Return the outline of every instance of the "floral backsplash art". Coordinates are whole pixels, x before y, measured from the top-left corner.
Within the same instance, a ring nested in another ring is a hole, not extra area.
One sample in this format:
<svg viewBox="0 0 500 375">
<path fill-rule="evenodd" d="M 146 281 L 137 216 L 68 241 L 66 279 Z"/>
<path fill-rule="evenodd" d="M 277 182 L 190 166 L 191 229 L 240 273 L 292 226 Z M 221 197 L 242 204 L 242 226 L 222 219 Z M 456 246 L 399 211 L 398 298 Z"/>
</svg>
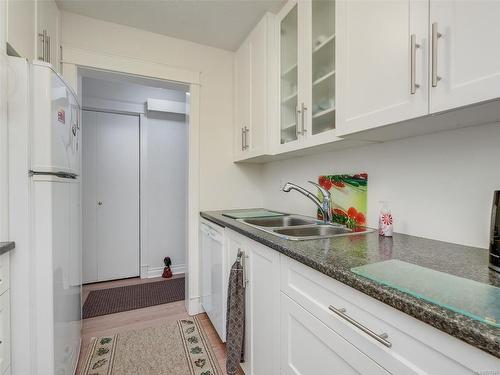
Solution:
<svg viewBox="0 0 500 375">
<path fill-rule="evenodd" d="M 332 199 L 332 221 L 352 227 L 366 226 L 367 204 L 367 186 L 368 176 L 365 172 L 352 175 L 345 174 L 341 175 L 324 175 L 319 177 L 319 184 L 324 188 L 330 191 Z M 322 218 L 321 212 L 318 210 L 318 217 Z M 321 194 L 319 194 L 320 201 L 322 199 Z"/>
</svg>

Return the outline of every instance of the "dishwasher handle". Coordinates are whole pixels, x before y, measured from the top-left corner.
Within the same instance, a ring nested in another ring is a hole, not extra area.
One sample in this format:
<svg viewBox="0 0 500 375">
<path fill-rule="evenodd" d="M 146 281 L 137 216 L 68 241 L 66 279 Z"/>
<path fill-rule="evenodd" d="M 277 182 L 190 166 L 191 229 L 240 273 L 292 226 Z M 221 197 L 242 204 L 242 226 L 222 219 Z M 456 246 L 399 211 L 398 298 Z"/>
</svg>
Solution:
<svg viewBox="0 0 500 375">
<path fill-rule="evenodd" d="M 217 231 L 211 228 L 209 228 L 209 232 L 208 233 L 209 237 L 215 241 L 220 244 L 223 244 L 223 235 Z"/>
</svg>

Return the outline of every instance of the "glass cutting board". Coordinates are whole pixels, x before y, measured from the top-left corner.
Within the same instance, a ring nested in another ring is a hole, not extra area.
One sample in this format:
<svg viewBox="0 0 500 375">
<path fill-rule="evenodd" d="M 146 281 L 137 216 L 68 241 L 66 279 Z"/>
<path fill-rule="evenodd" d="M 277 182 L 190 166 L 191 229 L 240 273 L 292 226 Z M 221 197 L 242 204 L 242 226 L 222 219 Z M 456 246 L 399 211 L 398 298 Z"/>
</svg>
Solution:
<svg viewBox="0 0 500 375">
<path fill-rule="evenodd" d="M 284 216 L 285 214 L 277 212 L 266 210 L 245 210 L 247 211 L 232 212 L 221 214 L 225 216 L 235 219 L 255 218 L 268 217 L 275 217 Z"/>
<path fill-rule="evenodd" d="M 412 264 L 397 260 L 388 260 L 351 269 L 354 273 L 419 298 L 496 327 L 500 327 L 500 288 Z"/>
</svg>

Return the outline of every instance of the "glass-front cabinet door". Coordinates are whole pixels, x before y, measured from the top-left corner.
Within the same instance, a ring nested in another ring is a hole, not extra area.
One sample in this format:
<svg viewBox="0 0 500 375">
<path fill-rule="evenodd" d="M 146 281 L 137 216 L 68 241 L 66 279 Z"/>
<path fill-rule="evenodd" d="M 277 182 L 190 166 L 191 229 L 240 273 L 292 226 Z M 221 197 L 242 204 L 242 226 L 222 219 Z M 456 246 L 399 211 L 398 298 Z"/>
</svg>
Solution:
<svg viewBox="0 0 500 375">
<path fill-rule="evenodd" d="M 298 25 L 299 19 L 298 8 L 298 4 L 294 3 L 290 10 L 285 14 L 280 23 L 280 107 L 280 144 L 284 145 L 298 140 L 298 112 L 297 114 L 298 102 L 299 74 L 298 58 L 299 54 L 298 47 Z"/>
<path fill-rule="evenodd" d="M 279 35 L 280 113 L 280 142 L 279 149 L 284 152 L 298 148 L 338 140 L 334 135 L 335 123 L 335 82 L 336 78 L 335 67 L 335 0 L 290 0 L 278 15 L 279 23 Z"/>
<path fill-rule="evenodd" d="M 331 130 L 335 128 L 335 2 L 332 0 L 314 0 L 310 2 L 311 6 L 311 58 L 310 71 L 307 75 L 310 80 L 311 89 L 310 130 L 312 136 Z"/>
</svg>

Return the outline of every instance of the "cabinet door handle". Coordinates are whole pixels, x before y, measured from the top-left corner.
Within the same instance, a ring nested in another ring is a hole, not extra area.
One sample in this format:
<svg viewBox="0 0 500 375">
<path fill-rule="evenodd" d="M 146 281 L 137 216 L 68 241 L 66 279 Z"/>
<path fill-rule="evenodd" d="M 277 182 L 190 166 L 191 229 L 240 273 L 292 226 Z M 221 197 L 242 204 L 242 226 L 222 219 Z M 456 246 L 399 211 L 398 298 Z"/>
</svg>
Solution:
<svg viewBox="0 0 500 375">
<path fill-rule="evenodd" d="M 241 129 L 241 150 L 244 151 L 249 148 L 247 140 L 247 134 L 249 131 L 249 129 L 245 126 L 244 125 Z"/>
<path fill-rule="evenodd" d="M 302 119 L 302 107 L 299 108 L 298 104 L 296 107 L 295 118 L 296 134 L 299 135 L 301 134 L 301 126 L 299 126 L 300 121 L 299 120 L 299 116 L 300 114 L 300 119 Z"/>
<path fill-rule="evenodd" d="M 41 32 L 43 33 L 38 33 L 38 35 L 41 41 L 42 50 L 41 51 L 42 53 L 38 55 L 38 59 L 44 61 L 45 59 L 45 31 Z"/>
<path fill-rule="evenodd" d="M 248 139 L 249 127 L 248 129 L 245 125 L 244 130 L 244 144 L 245 150 L 249 148 Z"/>
<path fill-rule="evenodd" d="M 393 344 L 386 339 L 390 336 L 386 333 L 377 334 L 362 324 L 358 322 L 346 314 L 346 309 L 342 308 L 338 309 L 331 305 L 330 304 L 329 309 L 330 310 L 365 333 L 387 347 L 391 348 Z"/>
<path fill-rule="evenodd" d="M 248 259 L 248 255 L 245 254 L 245 251 L 241 250 L 241 248 L 238 248 L 238 257 L 241 262 L 241 264 L 243 275 L 244 287 L 246 287 L 249 283 L 246 267 L 246 259 Z"/>
<path fill-rule="evenodd" d="M 50 36 L 47 35 L 47 58 L 46 62 L 50 63 L 51 59 L 50 58 Z"/>
<path fill-rule="evenodd" d="M 59 45 L 59 71 L 61 75 L 63 71 L 62 66 L 63 68 L 63 50 L 62 45 Z M 79 125 L 78 128 L 79 130 Z"/>
<path fill-rule="evenodd" d="M 47 62 L 48 48 L 48 35 L 47 30 L 43 30 L 44 38 L 43 56 L 43 61 Z"/>
<path fill-rule="evenodd" d="M 305 127 L 305 113 L 307 110 L 307 108 L 304 103 L 301 103 L 301 135 L 304 135 L 306 132 L 307 131 Z"/>
<path fill-rule="evenodd" d="M 420 46 L 420 45 L 416 43 L 416 34 L 412 34 L 410 37 L 410 94 L 416 94 L 416 89 L 420 87 L 419 86 L 416 82 L 416 50 L 421 47 Z"/>
<path fill-rule="evenodd" d="M 437 87 L 437 84 L 440 79 L 441 81 L 441 77 L 439 77 L 437 73 L 438 57 L 438 39 L 442 37 L 442 34 L 438 32 L 438 24 L 439 23 L 436 22 L 432 23 L 432 62 L 431 66 L 432 74 L 432 87 Z"/>
</svg>

